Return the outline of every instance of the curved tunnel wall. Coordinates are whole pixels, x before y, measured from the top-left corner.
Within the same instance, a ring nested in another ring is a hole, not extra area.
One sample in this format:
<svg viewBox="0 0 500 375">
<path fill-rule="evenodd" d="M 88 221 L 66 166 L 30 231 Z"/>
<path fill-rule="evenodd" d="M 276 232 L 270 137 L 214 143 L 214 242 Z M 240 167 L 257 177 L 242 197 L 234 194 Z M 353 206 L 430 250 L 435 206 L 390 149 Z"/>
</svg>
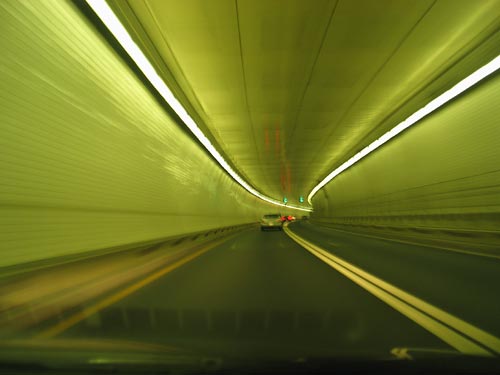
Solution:
<svg viewBox="0 0 500 375">
<path fill-rule="evenodd" d="M 73 254 L 174 236 L 218 227 L 256 222 L 264 212 L 280 212 L 279 208 L 263 202 L 246 192 L 229 177 L 175 124 L 138 79 L 99 34 L 70 2 L 56 1 L 39 1 L 21 2 L 14 0 L 0 2 L 0 73 L 1 77 L 0 104 L 0 267 L 57 256 Z"/>
<path fill-rule="evenodd" d="M 314 211 L 312 218 L 319 223 L 404 226 L 484 231 L 500 231 L 500 75 L 497 74 L 422 121 L 334 179 L 313 197 Z"/>
</svg>

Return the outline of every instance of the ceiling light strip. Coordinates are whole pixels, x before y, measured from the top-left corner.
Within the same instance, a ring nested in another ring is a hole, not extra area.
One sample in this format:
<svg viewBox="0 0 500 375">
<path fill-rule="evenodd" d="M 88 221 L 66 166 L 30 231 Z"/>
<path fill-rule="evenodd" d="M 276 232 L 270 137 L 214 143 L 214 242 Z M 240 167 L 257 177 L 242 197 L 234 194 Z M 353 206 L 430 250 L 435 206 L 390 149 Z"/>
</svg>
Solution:
<svg viewBox="0 0 500 375">
<path fill-rule="evenodd" d="M 500 68 L 500 54 L 487 64 L 480 68 L 470 75 L 414 113 L 376 140 L 363 149 L 330 173 L 316 186 L 312 189 L 307 198 L 309 203 L 312 204 L 312 197 L 322 188 L 334 178 L 372 152 L 394 137 L 410 127 L 426 116 L 445 104 Z"/>
<path fill-rule="evenodd" d="M 150 82 L 153 86 L 195 136 L 228 174 L 247 191 L 257 197 L 269 203 L 276 205 L 310 212 L 313 209 L 292 205 L 286 205 L 281 202 L 266 196 L 256 190 L 251 186 L 233 170 L 195 123 L 195 122 L 171 91 L 158 74 L 147 58 L 133 40 L 107 3 L 103 0 L 85 0 L 125 50 Z"/>
</svg>

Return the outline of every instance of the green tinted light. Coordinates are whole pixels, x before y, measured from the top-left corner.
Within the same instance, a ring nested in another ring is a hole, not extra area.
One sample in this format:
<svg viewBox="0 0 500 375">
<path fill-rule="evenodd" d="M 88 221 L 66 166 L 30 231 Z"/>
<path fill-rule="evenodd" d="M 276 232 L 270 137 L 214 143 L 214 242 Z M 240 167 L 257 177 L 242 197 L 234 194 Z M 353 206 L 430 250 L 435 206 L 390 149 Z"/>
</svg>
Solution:
<svg viewBox="0 0 500 375">
<path fill-rule="evenodd" d="M 286 204 L 288 201 L 287 197 L 284 197 L 283 200 L 284 203 Z"/>
<path fill-rule="evenodd" d="M 304 200 L 303 196 L 300 196 L 299 198 L 299 202 L 302 203 L 304 202 Z"/>
</svg>

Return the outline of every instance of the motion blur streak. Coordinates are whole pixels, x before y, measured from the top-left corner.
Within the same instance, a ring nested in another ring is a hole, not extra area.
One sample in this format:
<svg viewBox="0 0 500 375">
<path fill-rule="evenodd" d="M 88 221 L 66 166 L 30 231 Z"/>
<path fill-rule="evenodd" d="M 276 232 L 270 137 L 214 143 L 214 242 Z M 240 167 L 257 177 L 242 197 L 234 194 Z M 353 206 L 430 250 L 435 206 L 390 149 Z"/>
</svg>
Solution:
<svg viewBox="0 0 500 375">
<path fill-rule="evenodd" d="M 466 354 L 495 355 L 500 352 L 500 261 L 500 70 L 489 62 L 498 62 L 500 39 L 499 0 L 320 0 L 238 1 L 172 0 L 56 0 L 34 1 L 0 0 L 0 357 L 6 357 L 3 344 L 27 338 L 43 341 L 82 344 L 98 352 L 90 343 L 129 340 L 163 345 L 222 359 L 242 356 L 291 359 L 304 358 L 417 358 L 412 351 L 468 361 Z M 310 198 L 315 207 L 310 215 L 275 200 L 300 205 L 324 177 L 368 146 L 376 150 L 334 178 Z M 106 8 L 124 45 L 143 67 L 142 74 L 90 6 Z M 453 99 L 440 95 L 477 70 Z M 237 183 L 237 178 L 272 200 L 263 200 Z M 284 220 L 295 236 L 296 242 L 282 231 Z M 20 355 L 31 367 L 33 357 L 21 350 Z M 67 359 L 50 351 L 50 360 Z M 484 65 L 493 72 L 482 80 Z M 210 156 L 205 147 L 219 151 Z"/>
<path fill-rule="evenodd" d="M 110 306 L 127 297 L 138 290 L 144 287 L 170 272 L 180 267 L 205 253 L 206 252 L 226 241 L 228 239 L 224 239 L 208 245 L 197 251 L 184 257 L 176 262 L 165 267 L 158 271 L 151 273 L 146 277 L 107 297 L 96 304 L 89 307 L 78 313 L 67 318 L 58 324 L 43 331 L 36 335 L 36 338 L 50 338 L 59 334 L 76 324 L 101 310 Z"/>
</svg>

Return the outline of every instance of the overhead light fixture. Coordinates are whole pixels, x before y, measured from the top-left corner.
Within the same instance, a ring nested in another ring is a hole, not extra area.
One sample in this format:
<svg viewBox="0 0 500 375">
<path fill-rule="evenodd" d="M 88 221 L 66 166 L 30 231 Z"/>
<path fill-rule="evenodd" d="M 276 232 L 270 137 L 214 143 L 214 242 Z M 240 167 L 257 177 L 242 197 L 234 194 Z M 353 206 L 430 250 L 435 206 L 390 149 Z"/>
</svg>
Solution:
<svg viewBox="0 0 500 375">
<path fill-rule="evenodd" d="M 387 142 L 394 137 L 410 127 L 426 116 L 442 106 L 500 68 L 500 55 L 480 68 L 448 90 L 411 115 L 379 138 L 360 151 L 329 174 L 317 185 L 311 191 L 308 196 L 308 201 L 312 206 L 312 198 L 317 192 L 338 175 Z"/>
<path fill-rule="evenodd" d="M 147 58 L 133 40 L 107 3 L 103 0 L 85 0 L 88 4 L 132 59 L 145 76 L 165 101 L 175 112 L 179 117 L 206 149 L 215 159 L 224 170 L 239 184 L 250 193 L 264 201 L 276 205 L 304 211 L 311 212 L 311 208 L 292 205 L 288 205 L 264 195 L 251 186 L 232 169 L 199 128 L 195 122 L 178 100 L 175 97 L 163 80 L 158 74 Z"/>
</svg>

